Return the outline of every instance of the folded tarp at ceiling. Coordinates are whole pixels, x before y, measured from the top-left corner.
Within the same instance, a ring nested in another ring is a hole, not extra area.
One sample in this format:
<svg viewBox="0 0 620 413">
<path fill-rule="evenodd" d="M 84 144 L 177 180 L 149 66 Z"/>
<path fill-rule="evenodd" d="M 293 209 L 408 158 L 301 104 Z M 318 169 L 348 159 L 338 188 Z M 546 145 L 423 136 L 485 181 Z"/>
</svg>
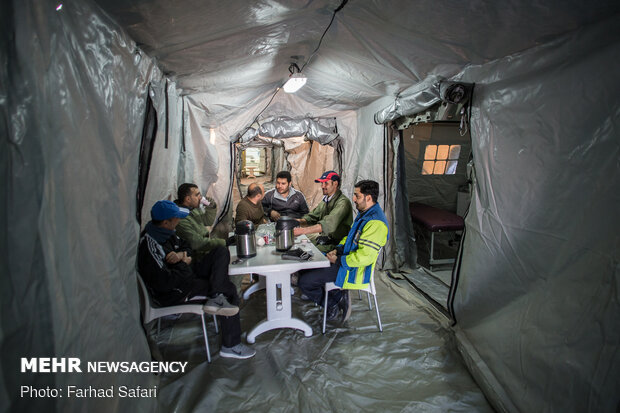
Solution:
<svg viewBox="0 0 620 413">
<path fill-rule="evenodd" d="M 487 394 L 499 402 L 502 411 L 527 411 L 616 412 L 620 402 L 620 330 L 617 325 L 620 314 L 620 245 L 618 208 L 620 204 L 620 99 L 620 24 L 617 16 L 597 26 L 585 27 L 570 35 L 532 50 L 484 65 L 467 67 L 459 76 L 463 81 L 476 83 L 472 114 L 472 133 L 475 176 L 472 203 L 467 217 L 460 277 L 452 301 L 459 334 L 472 368 Z"/>
<path fill-rule="evenodd" d="M 328 144 L 335 140 L 338 136 L 336 119 L 320 119 L 316 120 L 307 118 L 295 119 L 284 117 L 279 117 L 262 123 L 258 129 L 250 128 L 238 139 L 242 143 L 248 142 L 259 136 L 279 139 L 293 137 L 304 136 L 311 140 L 316 141 L 323 145 Z"/>
<path fill-rule="evenodd" d="M 382 124 L 394 120 L 402 116 L 418 113 L 441 101 L 440 92 L 440 83 L 444 78 L 436 75 L 431 75 L 422 81 L 400 93 L 390 105 L 377 112 L 374 116 L 376 124 Z"/>
<path fill-rule="evenodd" d="M 379 124 L 393 121 L 401 117 L 419 113 L 441 101 L 456 104 L 466 104 L 470 98 L 473 85 L 460 83 L 445 79 L 441 76 L 431 75 L 419 83 L 401 92 L 391 104 L 374 114 L 375 123 Z"/>
<path fill-rule="evenodd" d="M 248 147 L 283 147 L 284 144 L 282 140 L 268 137 L 263 137 L 258 134 L 256 129 L 252 128 L 249 128 L 246 133 L 243 134 L 238 143 L 238 148 L 243 150 Z"/>
</svg>

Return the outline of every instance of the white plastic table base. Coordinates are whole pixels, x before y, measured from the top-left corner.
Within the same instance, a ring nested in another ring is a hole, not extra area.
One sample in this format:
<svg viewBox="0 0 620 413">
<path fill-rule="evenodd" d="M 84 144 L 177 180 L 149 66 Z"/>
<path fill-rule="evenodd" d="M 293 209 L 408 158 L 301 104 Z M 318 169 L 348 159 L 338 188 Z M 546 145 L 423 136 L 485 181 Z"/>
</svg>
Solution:
<svg viewBox="0 0 620 413">
<path fill-rule="evenodd" d="M 291 294 L 290 275 L 295 272 L 304 269 L 329 267 L 330 263 L 327 259 L 315 246 L 308 242 L 300 242 L 296 241 L 296 246 L 313 253 L 312 259 L 305 261 L 297 261 L 283 260 L 280 253 L 275 252 L 275 246 L 269 245 L 258 247 L 256 256 L 239 262 L 235 259 L 236 248 L 233 246 L 229 247 L 231 252 L 231 261 L 237 263 L 229 265 L 229 275 L 236 275 L 254 273 L 260 275 L 259 281 L 248 288 L 243 296 L 245 300 L 254 292 L 264 288 L 266 292 L 267 319 L 262 321 L 249 332 L 247 336 L 248 343 L 254 343 L 257 336 L 267 331 L 282 328 L 289 328 L 301 330 L 307 338 L 312 336 L 312 329 L 308 324 L 298 319 L 292 318 L 291 303 Z"/>
<path fill-rule="evenodd" d="M 243 295 L 243 300 L 248 300 L 251 295 L 256 292 L 265 289 L 266 287 L 265 277 L 263 276 L 259 276 L 259 281 L 253 284 L 249 287 L 246 290 Z"/>
<path fill-rule="evenodd" d="M 302 330 L 307 338 L 312 336 L 312 328 L 306 323 L 296 318 L 292 318 L 291 307 L 290 282 L 290 273 L 286 271 L 280 272 L 272 272 L 266 277 L 260 277 L 266 281 L 267 319 L 261 322 L 248 333 L 247 338 L 248 343 L 254 343 L 257 336 L 267 331 L 282 328 L 289 328 Z"/>
</svg>

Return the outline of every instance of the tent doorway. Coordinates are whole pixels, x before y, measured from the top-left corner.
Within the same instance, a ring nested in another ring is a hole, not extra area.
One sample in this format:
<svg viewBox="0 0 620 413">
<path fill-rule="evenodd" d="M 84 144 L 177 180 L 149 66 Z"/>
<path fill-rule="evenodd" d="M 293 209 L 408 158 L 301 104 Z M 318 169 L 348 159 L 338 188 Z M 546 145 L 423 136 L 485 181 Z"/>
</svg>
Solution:
<svg viewBox="0 0 620 413">
<path fill-rule="evenodd" d="M 336 147 L 329 145 L 324 145 L 301 136 L 282 139 L 259 137 L 249 142 L 236 144 L 236 150 L 235 169 L 233 187 L 233 213 L 240 199 L 246 195 L 248 186 L 254 182 L 264 185 L 266 191 L 274 188 L 275 177 L 279 171 L 285 170 L 290 172 L 292 176 L 292 186 L 303 193 L 310 209 L 314 208 L 322 200 L 322 192 L 320 186 L 313 181 L 326 170 L 341 170 L 339 151 Z"/>
<path fill-rule="evenodd" d="M 247 148 L 241 152 L 241 175 L 247 178 L 256 178 L 265 174 L 266 172 L 266 152 L 265 148 Z"/>
<path fill-rule="evenodd" d="M 470 202 L 469 174 L 471 154 L 471 141 L 469 131 L 460 131 L 458 123 L 449 122 L 414 124 L 401 129 L 401 140 L 404 153 L 403 164 L 398 167 L 405 174 L 410 217 L 414 229 L 417 248 L 417 268 L 407 275 L 408 279 L 426 296 L 447 311 L 448 296 L 452 281 L 452 275 L 463 233 L 465 215 Z"/>
</svg>

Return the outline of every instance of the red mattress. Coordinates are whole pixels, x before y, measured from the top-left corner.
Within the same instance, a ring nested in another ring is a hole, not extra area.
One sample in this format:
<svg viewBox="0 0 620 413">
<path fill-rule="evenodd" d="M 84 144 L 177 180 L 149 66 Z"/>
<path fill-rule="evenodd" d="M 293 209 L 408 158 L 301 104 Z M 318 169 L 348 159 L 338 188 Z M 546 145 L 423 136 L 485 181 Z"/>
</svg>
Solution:
<svg viewBox="0 0 620 413">
<path fill-rule="evenodd" d="M 414 202 L 410 202 L 410 213 L 413 221 L 423 226 L 432 232 L 462 230 L 464 227 L 464 222 L 463 218 L 451 212 L 443 210 L 425 204 Z"/>
</svg>

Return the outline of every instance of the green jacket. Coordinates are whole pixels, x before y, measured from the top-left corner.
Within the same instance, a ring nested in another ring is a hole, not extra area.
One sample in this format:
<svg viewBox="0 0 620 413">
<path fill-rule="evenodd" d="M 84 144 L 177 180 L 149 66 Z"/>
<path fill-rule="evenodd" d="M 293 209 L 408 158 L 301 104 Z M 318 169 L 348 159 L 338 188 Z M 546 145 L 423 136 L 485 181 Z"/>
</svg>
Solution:
<svg viewBox="0 0 620 413">
<path fill-rule="evenodd" d="M 326 203 L 322 201 L 319 205 L 310 212 L 302 217 L 309 225 L 321 224 L 322 230 L 318 238 L 327 236 L 330 239 L 322 245 L 317 242 L 317 237 L 308 237 L 317 247 L 321 252 L 328 252 L 332 250 L 337 246 L 341 239 L 347 235 L 351 226 L 353 220 L 353 216 L 351 203 L 347 197 L 338 189 L 329 202 Z"/>
<path fill-rule="evenodd" d="M 226 240 L 215 238 L 211 238 L 206 226 L 212 226 L 216 218 L 217 208 L 214 200 L 209 198 L 210 205 L 203 209 L 199 207 L 192 210 L 188 216 L 180 220 L 176 228 L 176 232 L 178 236 L 190 244 L 193 253 L 196 258 L 200 258 L 217 246 L 226 246 Z"/>
</svg>

